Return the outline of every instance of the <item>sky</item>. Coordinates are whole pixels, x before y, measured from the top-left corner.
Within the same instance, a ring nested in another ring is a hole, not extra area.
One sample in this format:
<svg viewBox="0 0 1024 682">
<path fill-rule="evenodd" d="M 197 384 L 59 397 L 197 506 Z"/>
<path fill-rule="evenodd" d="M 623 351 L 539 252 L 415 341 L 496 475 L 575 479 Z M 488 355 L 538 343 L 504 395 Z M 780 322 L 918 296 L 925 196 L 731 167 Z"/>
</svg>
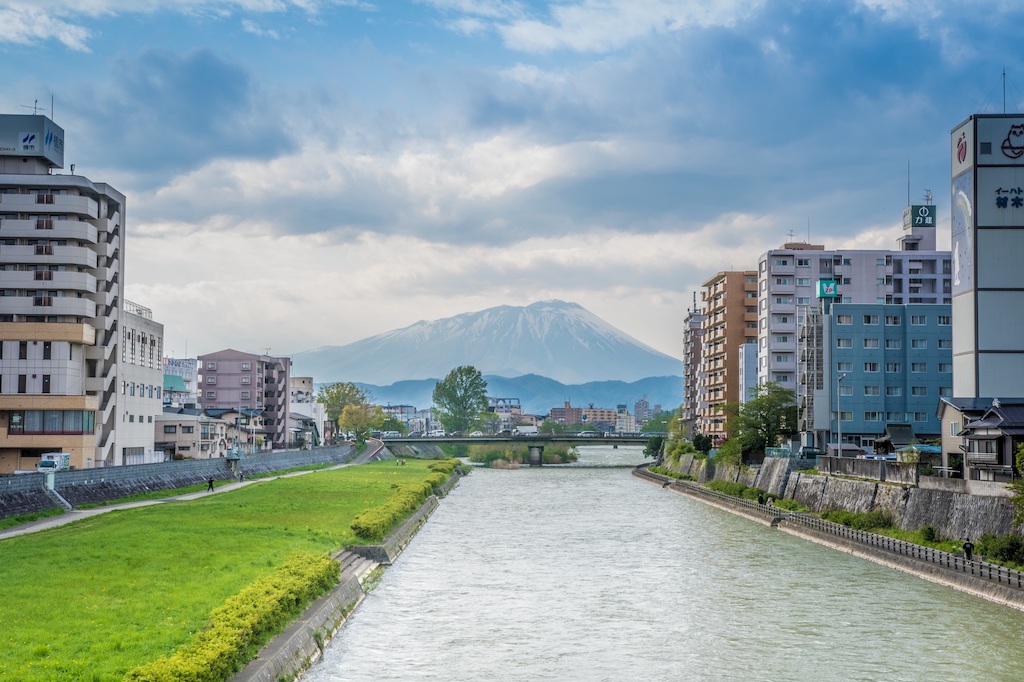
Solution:
<svg viewBox="0 0 1024 682">
<path fill-rule="evenodd" d="M 165 328 L 165 354 L 182 358 L 229 348 L 278 355 L 348 343 L 415 323 L 498 306 L 557 299 L 578 303 L 627 334 L 669 355 L 680 357 L 683 320 L 702 282 L 721 270 L 754 269 L 759 255 L 788 241 L 810 241 L 831 248 L 895 248 L 905 206 L 933 191 L 939 215 L 938 248 L 949 248 L 949 132 L 971 113 L 1020 112 L 1024 98 L 1023 5 L 1003 0 L 502 0 L 0 0 L 0 113 L 31 113 L 36 105 L 65 129 L 65 162 L 93 181 L 106 183 L 126 194 L 126 297 L 150 309 Z"/>
</svg>

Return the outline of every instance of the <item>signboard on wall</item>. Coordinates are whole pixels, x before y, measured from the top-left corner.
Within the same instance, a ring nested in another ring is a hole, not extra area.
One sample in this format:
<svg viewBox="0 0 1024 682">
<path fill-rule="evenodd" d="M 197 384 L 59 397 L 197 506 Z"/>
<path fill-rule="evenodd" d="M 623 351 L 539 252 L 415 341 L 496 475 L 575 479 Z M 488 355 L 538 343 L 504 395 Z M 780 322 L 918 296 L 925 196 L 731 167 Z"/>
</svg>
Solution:
<svg viewBox="0 0 1024 682">
<path fill-rule="evenodd" d="M 41 157 L 47 160 L 56 168 L 62 168 L 64 163 L 64 132 L 62 128 L 51 121 L 48 117 L 40 115 L 0 115 L 0 156 Z"/>
<path fill-rule="evenodd" d="M 819 280 L 817 283 L 817 298 L 838 298 L 837 287 L 837 282 L 834 280 Z"/>
</svg>

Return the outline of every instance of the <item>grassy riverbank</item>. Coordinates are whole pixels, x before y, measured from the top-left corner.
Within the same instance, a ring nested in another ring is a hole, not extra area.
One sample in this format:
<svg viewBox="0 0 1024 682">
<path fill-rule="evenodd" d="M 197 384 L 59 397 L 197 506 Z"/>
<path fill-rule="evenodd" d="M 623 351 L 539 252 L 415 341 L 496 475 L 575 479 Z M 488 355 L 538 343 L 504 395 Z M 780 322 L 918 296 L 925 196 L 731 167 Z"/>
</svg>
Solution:
<svg viewBox="0 0 1024 682">
<path fill-rule="evenodd" d="M 428 480 L 430 461 L 409 460 L 407 466 L 379 463 L 264 482 L 200 499 L 108 513 L 48 531 L 11 538 L 0 542 L 0 583 L 5 587 L 0 607 L 4 646 L 0 648 L 0 680 L 121 680 L 129 670 L 171 654 L 209 621 L 211 612 L 248 586 L 277 572 L 287 558 L 300 553 L 326 554 L 345 545 L 360 542 L 350 526 L 358 513 L 383 504 L 394 494 L 393 485 L 416 485 Z"/>
</svg>

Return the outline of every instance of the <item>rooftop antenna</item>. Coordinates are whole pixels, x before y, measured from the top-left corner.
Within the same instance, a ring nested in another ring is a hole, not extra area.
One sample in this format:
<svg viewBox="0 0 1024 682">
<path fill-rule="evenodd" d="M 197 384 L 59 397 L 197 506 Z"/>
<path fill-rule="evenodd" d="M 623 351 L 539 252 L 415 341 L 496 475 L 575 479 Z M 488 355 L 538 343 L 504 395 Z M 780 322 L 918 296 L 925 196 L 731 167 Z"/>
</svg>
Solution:
<svg viewBox="0 0 1024 682">
<path fill-rule="evenodd" d="M 907 205 L 910 206 L 911 204 L 911 191 L 910 187 L 911 183 L 910 174 L 910 162 L 908 159 L 907 166 Z"/>
<path fill-rule="evenodd" d="M 929 189 L 924 189 L 925 194 L 924 195 L 924 199 L 927 205 L 931 205 L 933 202 L 933 192 Z"/>
<path fill-rule="evenodd" d="M 1003 114 L 1007 113 L 1006 112 L 1006 76 L 1005 65 L 1002 71 L 1002 85 L 1003 107 Z"/>
<path fill-rule="evenodd" d="M 792 242 L 794 238 L 794 232 L 791 228 L 787 233 L 788 238 L 789 238 L 788 242 Z"/>
<path fill-rule="evenodd" d="M 21 108 L 32 109 L 32 115 L 36 115 L 40 112 L 40 108 L 38 104 L 38 100 L 37 98 L 32 106 L 26 105 L 21 105 Z"/>
<path fill-rule="evenodd" d="M 809 245 L 811 241 L 810 234 L 810 220 L 808 216 L 807 221 L 807 242 Z"/>
</svg>

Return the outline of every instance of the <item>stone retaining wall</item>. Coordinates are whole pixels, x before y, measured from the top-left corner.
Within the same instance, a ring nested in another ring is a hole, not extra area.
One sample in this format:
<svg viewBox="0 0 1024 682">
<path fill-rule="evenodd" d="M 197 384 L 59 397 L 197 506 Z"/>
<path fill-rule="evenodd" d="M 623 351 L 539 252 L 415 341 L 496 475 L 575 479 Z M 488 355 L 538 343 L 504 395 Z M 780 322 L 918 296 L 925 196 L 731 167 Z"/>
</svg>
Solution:
<svg viewBox="0 0 1024 682">
<path fill-rule="evenodd" d="M 437 507 L 439 503 L 437 496 L 431 495 L 416 512 L 407 519 L 396 529 L 379 545 L 364 545 L 352 546 L 347 548 L 354 553 L 384 565 L 389 565 L 393 563 Z M 457 477 L 457 473 L 452 476 Z"/>
</svg>

